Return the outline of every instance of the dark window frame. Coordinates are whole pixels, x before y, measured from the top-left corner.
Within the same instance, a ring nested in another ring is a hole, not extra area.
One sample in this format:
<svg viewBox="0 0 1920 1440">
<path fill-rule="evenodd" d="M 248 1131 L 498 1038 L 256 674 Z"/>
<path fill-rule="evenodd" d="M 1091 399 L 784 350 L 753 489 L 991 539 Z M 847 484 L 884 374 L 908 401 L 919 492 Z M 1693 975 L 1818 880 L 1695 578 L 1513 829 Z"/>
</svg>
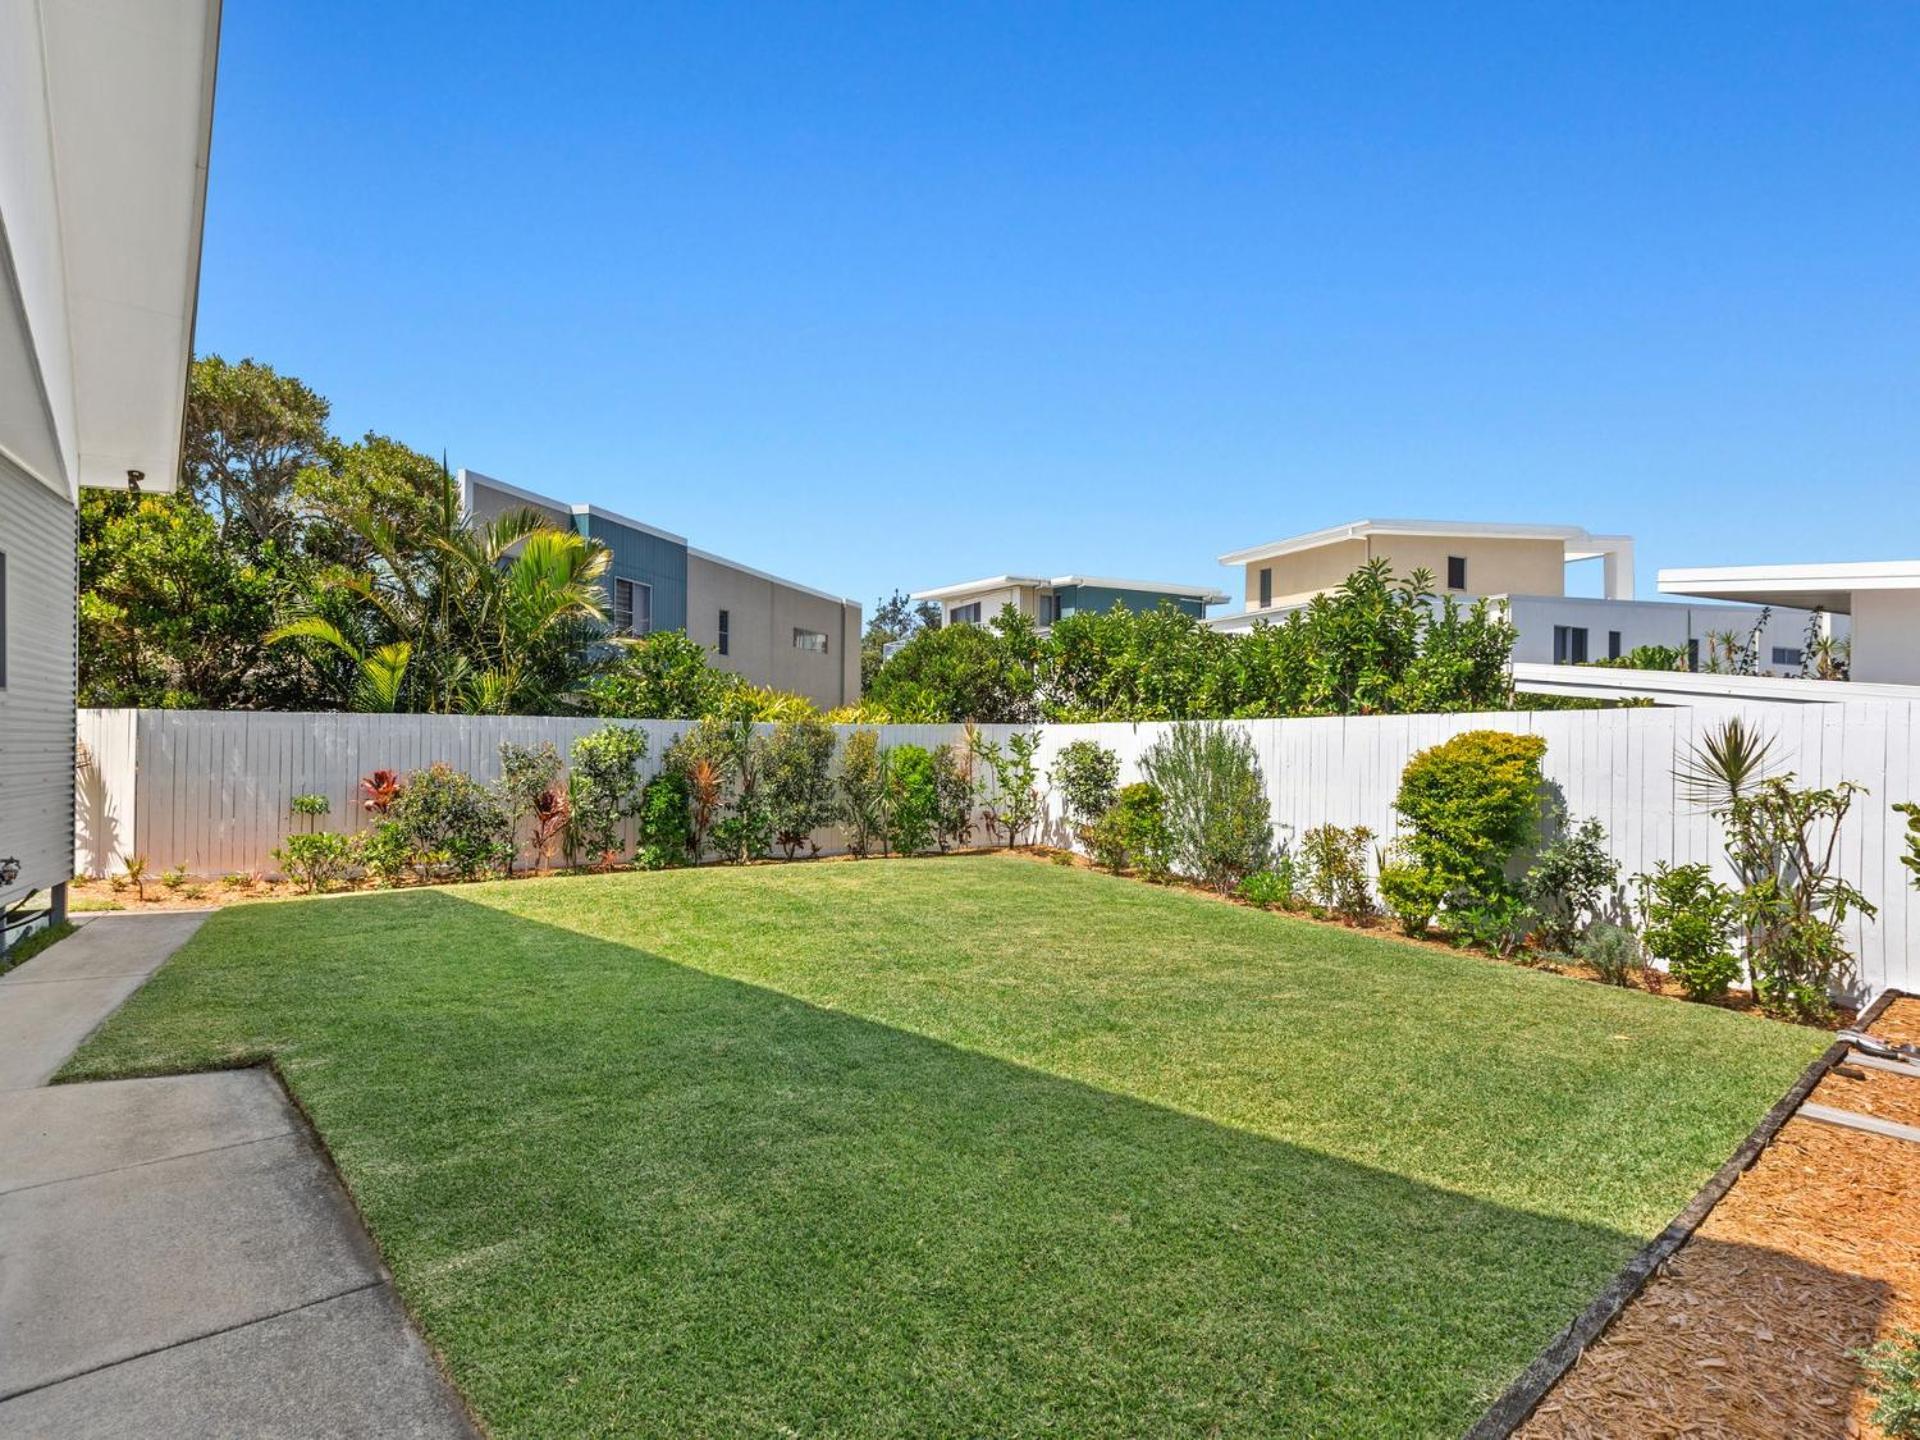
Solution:
<svg viewBox="0 0 1920 1440">
<path fill-rule="evenodd" d="M 1449 555 L 1446 562 L 1447 572 L 1447 589 L 1452 590 L 1463 591 L 1467 589 L 1468 562 L 1467 557 Z"/>
<path fill-rule="evenodd" d="M 1622 632 L 1617 630 L 1609 630 L 1608 635 L 1608 659 L 1620 659 L 1623 653 L 1622 647 L 1623 637 Z"/>
<path fill-rule="evenodd" d="M 730 654 L 730 611 L 722 607 L 718 612 L 718 639 L 717 650 L 719 655 L 726 656 Z"/>
<path fill-rule="evenodd" d="M 793 628 L 793 649 L 825 655 L 830 653 L 829 638 L 826 633 L 797 626 Z M 819 640 L 817 645 L 805 642 L 815 639 Z"/>
<path fill-rule="evenodd" d="M 1259 572 L 1259 607 L 1263 609 L 1271 607 L 1273 594 L 1273 579 L 1271 567 L 1263 567 Z"/>
<path fill-rule="evenodd" d="M 1589 652 L 1588 645 L 1589 633 L 1587 628 L 1568 625 L 1555 625 L 1554 630 L 1554 663 L 1559 665 L 1587 663 Z"/>
</svg>

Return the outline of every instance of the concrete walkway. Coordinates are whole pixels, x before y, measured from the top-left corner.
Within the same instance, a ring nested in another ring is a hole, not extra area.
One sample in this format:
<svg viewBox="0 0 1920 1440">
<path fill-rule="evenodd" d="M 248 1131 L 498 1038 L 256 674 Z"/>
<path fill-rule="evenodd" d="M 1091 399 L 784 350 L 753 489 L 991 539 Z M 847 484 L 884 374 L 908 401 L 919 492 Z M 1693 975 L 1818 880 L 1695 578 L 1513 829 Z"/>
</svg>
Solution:
<svg viewBox="0 0 1920 1440">
<path fill-rule="evenodd" d="M 181 1437 L 474 1437 L 473 1429 L 408 1321 L 368 1237 L 307 1128 L 273 1077 L 263 1069 L 53 1087 L 44 1084 L 65 1056 L 195 931 L 203 916 L 100 916 L 0 981 L 0 1437 Z"/>
</svg>

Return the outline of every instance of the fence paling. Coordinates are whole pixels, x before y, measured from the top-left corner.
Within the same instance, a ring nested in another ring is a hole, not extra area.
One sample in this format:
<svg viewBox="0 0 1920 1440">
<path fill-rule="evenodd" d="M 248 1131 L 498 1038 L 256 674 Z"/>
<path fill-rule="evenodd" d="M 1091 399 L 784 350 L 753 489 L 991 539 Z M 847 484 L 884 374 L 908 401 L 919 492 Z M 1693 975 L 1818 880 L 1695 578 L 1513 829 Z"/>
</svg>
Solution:
<svg viewBox="0 0 1920 1440">
<path fill-rule="evenodd" d="M 377 767 L 409 771 L 442 759 L 486 780 L 497 776 L 499 743 L 550 740 L 561 750 L 603 722 L 571 718 L 88 710 L 78 717 L 85 760 L 77 787 L 76 870 L 99 875 L 118 868 L 129 854 L 145 854 L 157 868 L 183 862 L 197 875 L 273 868 L 270 852 L 290 829 L 289 801 L 302 792 L 328 796 L 333 829 L 362 827 L 359 781 Z M 1415 752 L 1466 729 L 1490 728 L 1536 733 L 1548 741 L 1544 770 L 1574 816 L 1599 818 L 1625 874 L 1648 870 L 1658 861 L 1709 861 L 1729 879 L 1718 824 L 1679 797 L 1671 775 L 1681 756 L 1725 712 L 1679 708 L 1243 721 L 1265 770 L 1276 835 L 1291 842 L 1315 823 L 1366 824 L 1385 840 L 1398 831 L 1392 803 L 1401 770 Z M 1902 864 L 1904 821 L 1889 806 L 1920 797 L 1920 725 L 1909 702 L 1875 701 L 1838 706 L 1755 705 L 1745 713 L 1775 740 L 1774 761 L 1810 786 L 1854 780 L 1870 790 L 1846 820 L 1841 873 L 1881 907 L 1879 919 L 1848 922 L 1864 990 L 1920 987 L 1915 955 L 1920 908 Z M 1061 746 L 1077 738 L 1092 738 L 1120 755 L 1123 782 L 1138 778 L 1139 759 L 1166 723 L 1041 726 L 1043 771 Z M 961 725 L 862 726 L 879 731 L 882 743 L 941 744 L 962 738 Z M 650 774 L 686 722 L 628 722 L 648 733 Z M 1042 838 L 1064 837 L 1056 797 L 1049 796 Z M 1002 739 L 1020 726 L 984 726 L 985 736 Z M 842 849 L 837 833 L 822 832 L 823 852 Z"/>
</svg>

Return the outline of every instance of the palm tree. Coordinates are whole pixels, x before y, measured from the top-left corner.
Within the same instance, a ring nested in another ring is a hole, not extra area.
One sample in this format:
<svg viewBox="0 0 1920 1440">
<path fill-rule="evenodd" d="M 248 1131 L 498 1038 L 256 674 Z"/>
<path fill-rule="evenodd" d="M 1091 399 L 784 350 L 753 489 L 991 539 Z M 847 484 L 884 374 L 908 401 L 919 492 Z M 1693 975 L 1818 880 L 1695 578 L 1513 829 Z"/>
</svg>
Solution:
<svg viewBox="0 0 1920 1440">
<path fill-rule="evenodd" d="M 1770 772 L 1773 737 L 1763 737 L 1736 714 L 1708 731 L 1699 743 L 1689 745 L 1687 753 L 1673 773 L 1687 799 L 1698 809 L 1715 813 L 1726 811 Z"/>
<path fill-rule="evenodd" d="M 363 652 L 333 622 L 311 614 L 276 628 L 266 638 L 269 644 L 295 639 L 317 640 L 339 652 L 351 662 L 356 672 L 348 708 L 356 712 L 389 713 L 399 711 L 412 649 L 410 642 L 400 641 L 382 645 L 370 653 Z"/>
</svg>

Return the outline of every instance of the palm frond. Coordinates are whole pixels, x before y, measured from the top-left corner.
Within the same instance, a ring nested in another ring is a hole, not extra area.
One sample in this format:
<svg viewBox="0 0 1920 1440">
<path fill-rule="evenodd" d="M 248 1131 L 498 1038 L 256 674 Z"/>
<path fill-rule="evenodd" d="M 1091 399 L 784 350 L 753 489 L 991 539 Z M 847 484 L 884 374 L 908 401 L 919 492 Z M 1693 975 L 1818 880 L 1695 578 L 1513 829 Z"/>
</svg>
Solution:
<svg viewBox="0 0 1920 1440">
<path fill-rule="evenodd" d="M 1708 731 L 1700 742 L 1688 746 L 1685 756 L 1672 772 L 1684 796 L 1695 808 L 1711 812 L 1725 810 L 1771 773 L 1774 736 L 1762 736 L 1739 716 L 1732 716 Z"/>
</svg>

